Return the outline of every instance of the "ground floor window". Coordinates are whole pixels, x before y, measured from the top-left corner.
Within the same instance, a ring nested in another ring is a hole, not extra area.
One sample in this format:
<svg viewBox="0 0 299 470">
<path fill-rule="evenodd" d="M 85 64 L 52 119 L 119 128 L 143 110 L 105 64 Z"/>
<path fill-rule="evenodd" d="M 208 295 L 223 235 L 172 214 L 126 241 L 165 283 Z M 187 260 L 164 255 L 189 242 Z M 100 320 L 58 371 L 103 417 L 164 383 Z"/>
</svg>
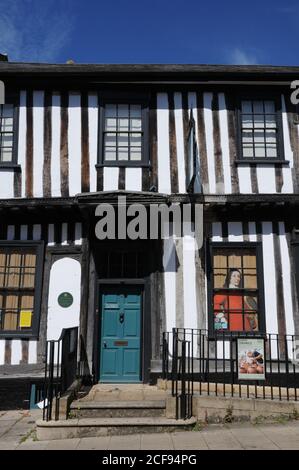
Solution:
<svg viewBox="0 0 299 470">
<path fill-rule="evenodd" d="M 241 247 L 240 244 L 234 244 L 223 246 L 219 244 L 212 246 L 211 260 L 212 308 L 212 322 L 214 331 L 227 331 L 260 332 L 263 321 L 262 316 L 262 307 L 260 303 L 262 279 L 261 274 L 257 260 L 257 245 L 251 246 Z"/>
<path fill-rule="evenodd" d="M 0 245 L 0 333 L 16 332 L 22 333 L 32 333 L 38 321 L 41 278 L 41 267 L 40 244 L 34 244 L 19 245 L 14 243 L 6 245 L 4 244 Z"/>
</svg>

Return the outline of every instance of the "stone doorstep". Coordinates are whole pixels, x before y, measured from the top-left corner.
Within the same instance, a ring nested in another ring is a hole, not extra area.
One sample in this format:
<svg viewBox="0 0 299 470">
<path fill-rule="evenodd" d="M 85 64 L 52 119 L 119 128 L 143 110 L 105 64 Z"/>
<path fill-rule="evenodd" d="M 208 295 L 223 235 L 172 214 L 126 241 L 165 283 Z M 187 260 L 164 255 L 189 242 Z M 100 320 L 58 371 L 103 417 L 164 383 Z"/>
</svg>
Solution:
<svg viewBox="0 0 299 470">
<path fill-rule="evenodd" d="M 179 426 L 186 424 L 192 424 L 196 422 L 196 418 L 191 418 L 187 420 L 180 420 L 164 418 L 152 418 L 149 417 L 145 418 L 97 418 L 91 419 L 93 418 L 80 419 L 49 421 L 38 420 L 36 424 L 39 427 L 52 428 L 67 427 L 71 427 L 106 426 L 133 426 L 131 425 L 141 426 L 145 425 L 152 426 L 160 425 L 161 426 L 175 425 L 176 424 Z"/>
<path fill-rule="evenodd" d="M 147 400 L 137 401 L 106 401 L 102 402 L 92 401 L 84 402 L 76 400 L 71 405 L 71 409 L 75 410 L 80 409 L 80 410 L 89 409 L 103 409 L 110 408 L 119 409 L 152 409 L 152 408 L 161 409 L 165 408 L 166 404 L 165 400 L 155 400 L 151 401 Z"/>
<path fill-rule="evenodd" d="M 147 400 L 151 401 L 156 400 L 160 401 L 164 399 L 167 395 L 167 393 L 156 390 L 152 391 L 134 390 L 128 391 L 130 390 L 123 390 L 121 391 L 113 391 L 109 392 L 101 391 L 102 392 L 96 391 L 80 400 L 80 402 L 99 401 L 97 402 L 104 401 L 138 401 Z"/>
<path fill-rule="evenodd" d="M 122 391 L 143 390 L 147 390 L 158 391 L 158 387 L 155 385 L 144 384 L 136 383 L 112 384 L 114 383 L 106 384 L 99 383 L 94 385 L 93 385 L 89 392 L 89 393 L 98 392 L 111 392 L 116 391 L 120 392 Z"/>
<path fill-rule="evenodd" d="M 123 417 L 121 418 L 130 417 L 158 417 L 165 416 L 166 404 L 166 400 L 155 400 L 123 401 L 93 401 L 83 402 L 77 401 L 72 403 L 70 410 L 71 412 L 70 416 L 72 420 L 72 416 L 79 418 L 114 418 Z"/>
<path fill-rule="evenodd" d="M 78 437 L 114 435 L 145 433 L 169 431 L 181 429 L 186 429 L 196 424 L 196 418 L 191 418 L 187 420 L 181 420 L 169 419 L 162 417 L 153 418 L 147 417 L 145 418 L 89 418 L 75 419 L 63 421 L 51 421 L 47 422 L 41 420 L 37 421 L 37 436 L 39 440 L 49 440 Z"/>
</svg>

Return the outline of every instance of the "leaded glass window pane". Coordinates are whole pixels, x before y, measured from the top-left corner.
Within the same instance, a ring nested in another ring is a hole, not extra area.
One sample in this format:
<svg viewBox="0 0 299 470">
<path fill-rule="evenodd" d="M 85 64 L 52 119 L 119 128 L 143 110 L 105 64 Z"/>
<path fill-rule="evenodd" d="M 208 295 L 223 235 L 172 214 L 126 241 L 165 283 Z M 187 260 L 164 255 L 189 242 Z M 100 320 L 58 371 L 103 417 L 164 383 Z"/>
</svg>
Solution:
<svg viewBox="0 0 299 470">
<path fill-rule="evenodd" d="M 142 141 L 143 137 L 142 124 L 142 109 L 141 105 L 123 104 L 107 104 L 105 107 L 104 140 L 104 161 L 125 161 L 141 161 L 142 157 Z"/>
<path fill-rule="evenodd" d="M 241 104 L 241 125 L 242 149 L 244 158 L 260 159 L 261 158 L 277 158 L 278 156 L 277 146 L 278 140 L 278 129 L 275 111 L 275 102 L 272 100 L 243 100 Z"/>
</svg>

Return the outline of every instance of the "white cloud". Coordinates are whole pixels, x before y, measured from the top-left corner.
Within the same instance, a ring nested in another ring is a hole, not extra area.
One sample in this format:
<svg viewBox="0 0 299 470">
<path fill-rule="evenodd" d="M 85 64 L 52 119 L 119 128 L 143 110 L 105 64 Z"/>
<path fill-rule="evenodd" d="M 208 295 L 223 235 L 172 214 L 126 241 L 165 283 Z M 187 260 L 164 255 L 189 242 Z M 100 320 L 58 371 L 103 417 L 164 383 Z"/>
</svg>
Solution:
<svg viewBox="0 0 299 470">
<path fill-rule="evenodd" d="M 74 24 L 74 17 L 72 13 L 70 0 L 34 0 L 0 0 L 0 52 L 7 53 L 11 61 L 44 62 L 49 62 L 57 60 L 59 54 L 69 40 Z"/>
<path fill-rule="evenodd" d="M 258 60 L 256 56 L 256 55 L 247 52 L 239 48 L 235 48 L 229 55 L 229 60 L 231 64 L 238 65 L 254 65 L 258 64 Z"/>
</svg>

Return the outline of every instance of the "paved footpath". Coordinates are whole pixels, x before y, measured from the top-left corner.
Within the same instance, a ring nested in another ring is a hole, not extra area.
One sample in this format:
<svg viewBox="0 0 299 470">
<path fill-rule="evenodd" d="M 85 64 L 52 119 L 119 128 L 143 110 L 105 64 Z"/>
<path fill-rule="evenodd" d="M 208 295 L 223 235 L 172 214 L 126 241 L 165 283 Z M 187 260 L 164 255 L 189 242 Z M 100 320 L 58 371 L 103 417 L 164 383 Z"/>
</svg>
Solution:
<svg viewBox="0 0 299 470">
<path fill-rule="evenodd" d="M 139 434 L 135 435 L 88 438 L 80 438 L 51 441 L 35 441 L 35 420 L 41 417 L 41 410 L 21 411 L 0 411 L 0 450 L 106 450 L 209 450 L 240 450 L 244 449 L 251 450 L 277 450 L 284 449 L 288 450 L 299 449 L 299 421 L 288 421 L 282 424 L 262 424 L 256 425 L 247 423 L 239 424 L 211 425 L 200 431 L 179 432 L 156 434 Z"/>
</svg>

